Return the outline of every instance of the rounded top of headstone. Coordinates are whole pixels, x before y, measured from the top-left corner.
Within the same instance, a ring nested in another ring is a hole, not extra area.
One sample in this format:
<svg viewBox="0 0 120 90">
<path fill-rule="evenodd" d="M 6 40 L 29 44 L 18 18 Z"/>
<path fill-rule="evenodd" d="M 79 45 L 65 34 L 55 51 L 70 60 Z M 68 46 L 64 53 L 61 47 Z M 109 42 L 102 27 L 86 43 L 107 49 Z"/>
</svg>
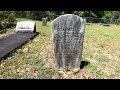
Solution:
<svg viewBox="0 0 120 90">
<path fill-rule="evenodd" d="M 65 15 L 61 15 L 52 21 L 52 23 L 59 19 L 63 17 L 74 17 L 79 18 L 82 22 L 83 18 L 77 15 L 73 14 L 63 14 Z"/>
</svg>

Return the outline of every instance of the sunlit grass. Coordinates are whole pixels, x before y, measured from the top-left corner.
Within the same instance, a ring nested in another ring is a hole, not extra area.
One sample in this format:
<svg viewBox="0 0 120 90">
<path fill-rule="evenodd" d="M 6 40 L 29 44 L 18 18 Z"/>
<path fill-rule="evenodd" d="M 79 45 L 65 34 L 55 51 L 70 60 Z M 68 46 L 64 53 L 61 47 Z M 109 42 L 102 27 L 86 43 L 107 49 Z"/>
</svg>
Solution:
<svg viewBox="0 0 120 90">
<path fill-rule="evenodd" d="M 38 33 L 39 31 L 39 35 L 32 40 L 28 42 L 28 43 L 17 50 L 5 60 L 2 61 L 0 65 L 0 78 L 15 78 L 24 79 L 29 78 L 42 79 L 61 78 L 98 78 L 96 79 L 103 78 L 120 78 L 120 26 L 112 25 L 109 26 L 111 27 L 108 27 L 96 24 L 86 25 L 85 33 L 84 38 L 84 42 L 83 53 L 82 57 L 84 62 L 86 60 L 91 63 L 89 64 L 82 69 L 81 70 L 79 73 L 72 75 L 60 75 L 54 68 L 55 63 L 54 62 L 53 42 L 52 39 L 51 22 L 49 22 L 48 21 L 47 26 L 42 26 L 42 22 L 38 20 L 30 20 L 36 22 L 36 29 Z M 15 28 L 11 29 L 10 29 L 5 33 L 11 33 L 15 32 Z M 19 21 L 29 20 L 30 19 L 16 19 Z"/>
</svg>

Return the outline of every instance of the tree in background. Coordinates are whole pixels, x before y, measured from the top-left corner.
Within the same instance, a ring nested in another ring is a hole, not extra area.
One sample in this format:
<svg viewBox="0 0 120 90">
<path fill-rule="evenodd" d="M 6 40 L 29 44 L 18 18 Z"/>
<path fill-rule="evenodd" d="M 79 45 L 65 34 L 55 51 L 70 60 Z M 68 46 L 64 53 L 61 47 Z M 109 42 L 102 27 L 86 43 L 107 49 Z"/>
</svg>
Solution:
<svg viewBox="0 0 120 90">
<path fill-rule="evenodd" d="M 114 22 L 115 18 L 117 23 L 120 21 L 120 11 L 0 11 L 0 29 L 6 29 L 4 28 L 10 27 L 15 24 L 16 20 L 16 18 L 26 18 L 36 20 L 40 20 L 41 22 L 42 18 L 48 17 L 47 18 L 49 19 L 47 20 L 52 20 L 61 15 L 66 14 L 73 14 L 83 17 L 88 17 L 99 18 L 106 19 L 110 19 L 110 22 Z"/>
<path fill-rule="evenodd" d="M 15 12 L 13 11 L 0 11 L 0 30 L 3 29 L 8 28 L 16 24 Z"/>
<path fill-rule="evenodd" d="M 54 19 L 54 17 L 52 17 L 56 14 L 52 11 L 16 11 L 15 14 L 16 12 L 16 17 L 19 18 L 27 18 L 35 20 L 42 20 L 42 18 L 48 17 L 48 20 Z"/>
<path fill-rule="evenodd" d="M 120 13 L 119 11 L 15 11 L 17 17 L 30 18 L 31 19 L 42 20 L 42 18 L 47 17 L 48 17 L 49 20 L 53 19 L 60 15 L 67 14 L 75 14 L 82 17 L 88 17 L 101 18 L 110 19 L 113 15 L 115 20 L 116 17 L 117 19 Z"/>
</svg>

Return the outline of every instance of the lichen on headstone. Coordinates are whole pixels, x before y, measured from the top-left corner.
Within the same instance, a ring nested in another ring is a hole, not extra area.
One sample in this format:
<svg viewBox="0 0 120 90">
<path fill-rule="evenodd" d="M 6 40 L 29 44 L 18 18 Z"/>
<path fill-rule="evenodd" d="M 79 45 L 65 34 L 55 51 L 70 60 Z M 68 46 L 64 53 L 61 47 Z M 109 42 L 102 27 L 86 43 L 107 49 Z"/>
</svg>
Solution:
<svg viewBox="0 0 120 90">
<path fill-rule="evenodd" d="M 62 15 L 55 19 L 52 23 L 53 40 L 54 44 L 54 50 L 55 58 L 56 68 L 59 69 L 71 69 L 80 68 L 82 57 L 82 53 L 84 37 L 84 33 L 85 29 L 86 19 L 84 19 L 76 15 L 72 14 L 64 14 L 66 15 Z"/>
</svg>

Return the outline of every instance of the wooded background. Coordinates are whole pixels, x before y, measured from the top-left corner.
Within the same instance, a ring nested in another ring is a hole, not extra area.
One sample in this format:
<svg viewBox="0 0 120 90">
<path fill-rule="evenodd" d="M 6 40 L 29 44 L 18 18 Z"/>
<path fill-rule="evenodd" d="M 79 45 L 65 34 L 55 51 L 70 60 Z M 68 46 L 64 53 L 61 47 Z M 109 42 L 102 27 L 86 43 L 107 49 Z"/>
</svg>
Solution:
<svg viewBox="0 0 120 90">
<path fill-rule="evenodd" d="M 59 16 L 59 15 L 68 14 L 74 14 L 79 16 L 84 17 L 88 19 L 91 21 L 88 22 L 98 22 L 100 23 L 103 19 L 105 23 L 105 20 L 109 19 L 109 23 L 112 22 L 110 23 L 114 22 L 118 23 L 120 20 L 120 11 L 0 11 L 0 30 L 8 28 L 15 25 L 16 23 L 16 18 L 26 18 L 36 20 L 40 20 L 41 22 L 42 18 L 46 17 L 49 19 L 47 20 L 52 20 Z M 94 20 L 90 20 L 91 19 L 89 18 L 93 18 Z M 96 19 L 97 19 L 99 20 L 96 21 Z"/>
</svg>

